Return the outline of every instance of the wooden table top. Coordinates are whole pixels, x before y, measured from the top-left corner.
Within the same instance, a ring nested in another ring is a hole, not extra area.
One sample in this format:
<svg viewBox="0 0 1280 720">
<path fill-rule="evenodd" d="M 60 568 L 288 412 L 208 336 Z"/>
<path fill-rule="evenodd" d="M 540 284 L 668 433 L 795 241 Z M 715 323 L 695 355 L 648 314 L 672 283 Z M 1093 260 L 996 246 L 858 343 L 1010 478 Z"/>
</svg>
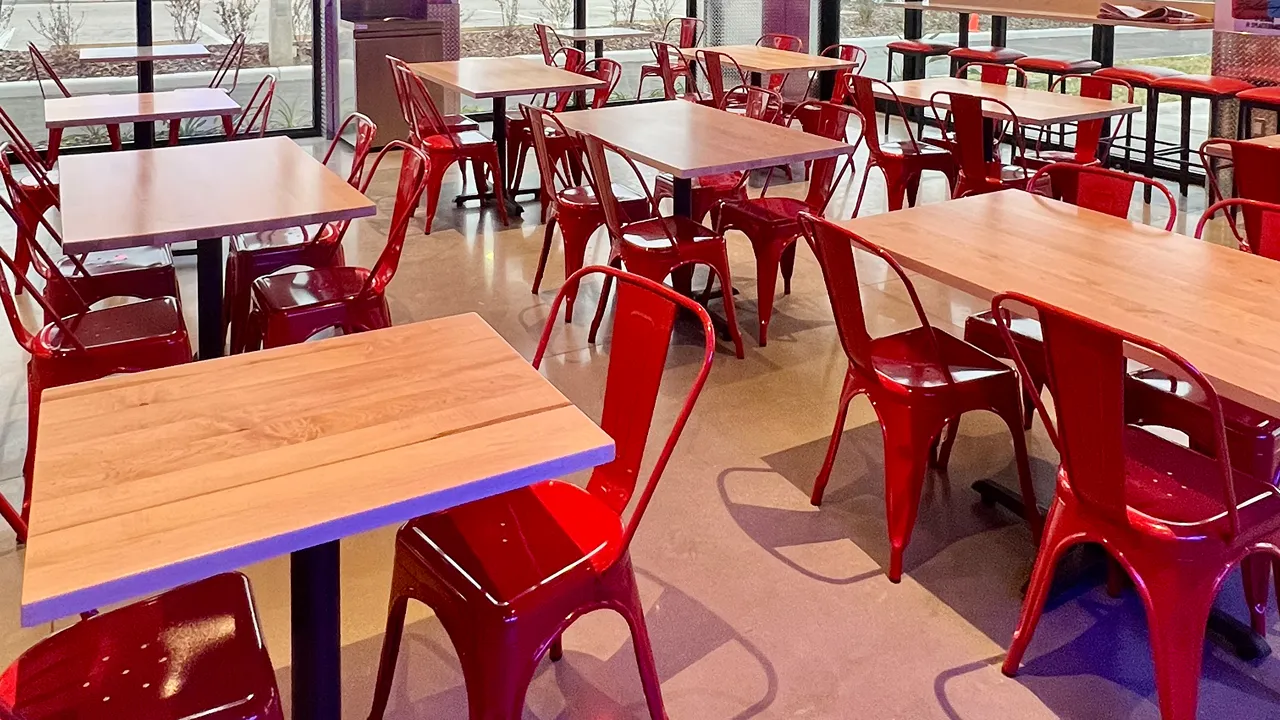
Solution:
<svg viewBox="0 0 1280 720">
<path fill-rule="evenodd" d="M 1181 354 L 1208 376 L 1223 396 L 1274 415 L 1280 415 L 1280 318 L 1271 302 L 1280 283 L 1280 262 L 1114 217 L 1015 189 L 841 222 L 847 228 L 890 252 L 904 267 L 986 300 L 1003 291 L 1017 291 L 1163 344 Z M 1136 358 L 1159 365 L 1144 353 L 1134 353 Z"/>
<path fill-rule="evenodd" d="M 24 566 L 21 616 L 27 626 L 159 591 L 219 573 L 607 462 L 613 458 L 613 441 L 548 382 L 476 314 L 466 314 L 53 389 L 43 395 L 30 531 Z"/>
<path fill-rule="evenodd" d="M 1271 135 L 1248 139 L 1244 142 L 1265 147 L 1280 148 L 1280 135 Z M 1215 157 L 1226 158 L 1231 158 L 1231 153 L 1228 147 L 1224 145 L 1211 145 L 1206 151 L 1208 155 Z"/>
<path fill-rule="evenodd" d="M 715 51 L 730 55 L 745 70 L 750 72 L 775 73 L 816 70 L 831 70 L 856 65 L 854 61 L 751 45 L 725 45 L 702 48 L 689 48 L 681 49 L 682 55 L 687 59 L 693 60 L 698 50 Z"/>
<path fill-rule="evenodd" d="M 563 29 L 555 29 L 555 33 L 564 39 L 585 41 L 590 40 L 601 40 L 653 35 L 653 31 L 622 27 L 594 27 L 579 29 L 575 28 Z"/>
<path fill-rule="evenodd" d="M 131 62 L 173 59 L 203 58 L 210 55 L 208 48 L 202 44 L 164 44 L 149 46 L 135 46 L 89 47 L 81 49 L 79 59 L 83 62 Z"/>
<path fill-rule="evenodd" d="M 51 98 L 44 101 L 46 127 L 54 128 L 149 121 L 163 121 L 176 119 L 237 114 L 241 107 L 226 91 L 209 88 L 192 88 L 152 93 L 132 93 Z"/>
<path fill-rule="evenodd" d="M 1212 29 L 1214 25 L 1212 19 L 1191 23 L 1172 23 L 1117 19 L 1105 19 L 1097 17 L 1096 13 L 1080 12 L 972 3 L 938 2 L 931 0 L 884 0 L 883 7 L 917 10 L 1048 20 L 1085 24 L 1133 27 L 1179 31 Z"/>
<path fill-rule="evenodd" d="M 557 115 L 568 130 L 596 136 L 625 150 L 637 161 L 680 178 L 693 178 L 715 174 L 754 169 L 845 154 L 852 151 L 852 146 L 798 130 L 755 120 L 684 100 L 676 100 L 562 113 Z"/>
<path fill-rule="evenodd" d="M 515 57 L 496 58 L 465 58 L 455 61 L 413 63 L 409 66 L 418 76 L 429 82 L 477 99 L 573 90 L 585 90 L 605 85 L 604 81 L 591 77 L 548 66 L 538 61 Z"/>
<path fill-rule="evenodd" d="M 62 231 L 65 251 L 73 254 L 145 245 L 159 245 L 375 215 L 376 205 L 288 138 L 277 137 L 121 152 L 72 155 L 59 159 Z"/>
<path fill-rule="evenodd" d="M 947 77 L 933 77 L 924 79 L 893 82 L 889 84 L 905 105 L 927 106 L 935 92 L 949 92 L 985 96 L 1001 100 L 1009 105 L 1024 125 L 1045 125 L 1104 118 L 1135 113 L 1141 108 L 1137 104 L 1055 93 L 1033 89 Z M 995 104 L 984 104 L 985 116 L 997 119 L 1011 119 L 1005 109 Z M 891 99 L 892 95 L 881 85 L 877 85 L 875 94 L 878 98 Z M 939 97 L 939 106 L 945 109 L 947 97 Z"/>
</svg>

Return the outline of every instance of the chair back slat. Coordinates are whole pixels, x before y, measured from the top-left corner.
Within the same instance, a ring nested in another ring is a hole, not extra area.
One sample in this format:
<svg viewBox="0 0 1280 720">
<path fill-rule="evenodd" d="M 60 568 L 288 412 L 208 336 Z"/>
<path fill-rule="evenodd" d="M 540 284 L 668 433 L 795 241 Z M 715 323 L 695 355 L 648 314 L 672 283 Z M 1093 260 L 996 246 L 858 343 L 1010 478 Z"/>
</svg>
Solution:
<svg viewBox="0 0 1280 720">
<path fill-rule="evenodd" d="M 44 83 L 44 79 L 48 78 L 55 85 L 62 97 L 72 97 L 72 93 L 68 89 L 56 71 L 46 57 L 36 46 L 33 42 L 28 42 L 28 52 L 35 77 L 42 96 L 47 99 Z"/>
<path fill-rule="evenodd" d="M 239 139 L 247 137 L 255 137 L 260 138 L 264 136 L 269 123 L 272 103 L 276 86 L 276 79 L 274 75 L 266 74 L 261 80 L 250 99 L 245 105 L 233 127 L 229 139 Z"/>
<path fill-rule="evenodd" d="M 1135 185 L 1141 184 L 1151 187 L 1163 196 L 1168 217 L 1164 229 L 1171 232 L 1177 219 L 1176 203 L 1172 195 L 1162 183 L 1140 176 L 1099 166 L 1064 162 L 1050 164 L 1036 171 L 1027 184 L 1028 192 L 1039 192 L 1045 190 L 1044 179 L 1048 181 L 1047 191 L 1049 196 L 1078 206 L 1124 219 L 1128 219 Z"/>
<path fill-rule="evenodd" d="M 1235 238 L 1240 249 L 1269 259 L 1280 260 L 1280 204 L 1266 202 L 1244 198 L 1232 198 L 1215 203 L 1207 208 L 1197 226 L 1195 232 L 1195 238 L 1201 238 L 1209 220 L 1215 215 L 1221 212 L 1225 215 L 1230 230 Z M 1238 216 L 1243 216 L 1244 234 L 1240 232 L 1240 222 Z"/>
<path fill-rule="evenodd" d="M 424 192 L 429 161 L 423 151 L 401 140 L 396 140 L 389 143 L 379 152 L 367 173 L 361 191 L 365 193 L 383 159 L 390 152 L 401 151 L 401 164 L 394 206 L 386 244 L 370 271 L 365 287 L 365 293 L 382 294 L 397 270 L 409 224 Z"/>
<path fill-rule="evenodd" d="M 616 90 L 622 75 L 622 65 L 615 60 L 608 58 L 596 58 L 587 62 L 579 71 L 582 74 L 606 82 L 604 86 L 588 90 L 588 106 L 593 109 L 599 109 L 605 106 Z"/>
<path fill-rule="evenodd" d="M 240 33 L 234 39 L 220 63 L 213 76 L 209 85 L 210 88 L 222 88 L 228 74 L 232 77 L 229 86 L 224 89 L 229 93 L 234 92 L 238 85 L 238 76 L 242 66 L 246 42 L 246 37 L 244 33 Z"/>
</svg>

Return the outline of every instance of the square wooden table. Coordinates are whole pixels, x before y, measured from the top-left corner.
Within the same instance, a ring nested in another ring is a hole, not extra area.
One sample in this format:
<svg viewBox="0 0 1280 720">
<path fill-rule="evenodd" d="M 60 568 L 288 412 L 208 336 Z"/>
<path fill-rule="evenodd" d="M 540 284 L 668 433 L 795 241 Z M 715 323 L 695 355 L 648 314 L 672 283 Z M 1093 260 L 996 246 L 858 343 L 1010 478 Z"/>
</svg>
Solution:
<svg viewBox="0 0 1280 720">
<path fill-rule="evenodd" d="M 1023 125 L 1050 125 L 1108 118 L 1136 113 L 1141 109 L 1139 105 L 1132 103 L 1085 97 L 949 77 L 931 78 L 893 82 L 888 84 L 906 106 L 930 106 L 930 99 L 939 92 L 990 97 L 1004 102 L 1010 107 Z M 1012 120 L 1007 111 L 995 103 L 986 103 L 984 107 L 984 116 L 994 120 Z M 893 95 L 882 85 L 877 85 L 875 95 L 878 99 L 892 100 Z M 946 96 L 938 98 L 940 110 L 947 108 Z"/>
<path fill-rule="evenodd" d="M 507 161 L 506 150 L 506 98 L 510 96 L 531 95 L 546 92 L 582 91 L 604 86 L 605 81 L 546 65 L 542 62 L 516 57 L 495 58 L 465 58 L 454 61 L 415 63 L 409 65 L 415 74 L 428 82 L 476 99 L 490 99 L 492 103 L 492 138 L 497 145 L 498 167 L 498 182 L 505 182 Z M 523 209 L 508 196 L 508 213 L 521 214 Z"/>
<path fill-rule="evenodd" d="M 580 47 L 587 41 L 594 41 L 594 58 L 603 58 L 605 40 L 638 37 L 651 37 L 655 34 L 651 31 L 632 28 L 608 26 L 610 27 L 603 27 L 555 29 L 555 33 L 563 39 L 575 41 Z"/>
<path fill-rule="evenodd" d="M 229 235 L 279 229 L 375 215 L 375 204 L 289 139 L 276 137 L 132 151 L 67 156 L 59 161 L 63 247 L 70 254 L 130 247 L 197 241 L 197 260 L 200 358 L 206 359 L 223 354 L 221 325 L 223 238 Z"/>
<path fill-rule="evenodd" d="M 194 43 L 190 44 L 167 44 L 147 46 L 135 46 L 89 47 L 81 48 L 79 58 L 83 62 L 147 62 L 161 60 L 202 58 L 210 55 L 208 48 L 202 44 Z"/>
<path fill-rule="evenodd" d="M 549 383 L 476 314 L 466 314 L 215 360 L 104 379 L 50 390 L 43 396 L 29 539 L 23 568 L 22 624 L 28 626 L 160 591 L 291 552 L 293 718 L 338 720 L 341 705 L 339 539 L 611 461 L 614 442 Z"/>
<path fill-rule="evenodd" d="M 620 148 L 637 161 L 673 176 L 675 189 L 674 204 L 676 214 L 690 216 L 693 179 L 709 175 L 765 168 L 852 153 L 853 148 L 847 144 L 798 130 L 748 118 L 684 100 L 673 100 L 563 113 L 557 115 L 568 130 L 595 136 Z"/>
<path fill-rule="evenodd" d="M 51 98 L 44 101 L 45 124 L 49 131 L 49 151 L 55 158 L 64 129 L 70 127 L 152 122 L 191 118 L 221 116 L 225 128 L 229 128 L 232 117 L 242 108 L 226 91 L 210 88 L 192 88 L 152 93 L 127 93 L 107 95 L 91 95 Z"/>
</svg>

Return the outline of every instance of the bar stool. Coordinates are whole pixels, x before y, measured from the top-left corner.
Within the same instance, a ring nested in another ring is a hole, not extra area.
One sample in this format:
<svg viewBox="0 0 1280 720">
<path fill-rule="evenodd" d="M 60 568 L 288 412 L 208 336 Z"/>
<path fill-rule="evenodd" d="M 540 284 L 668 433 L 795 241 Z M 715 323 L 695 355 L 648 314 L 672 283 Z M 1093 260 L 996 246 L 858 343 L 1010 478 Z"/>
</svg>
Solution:
<svg viewBox="0 0 1280 720">
<path fill-rule="evenodd" d="M 1276 117 L 1280 118 L 1280 87 L 1274 86 L 1270 87 L 1258 87 L 1247 89 L 1237 93 L 1236 98 L 1239 104 L 1239 113 L 1237 137 L 1242 140 L 1252 137 L 1252 111 L 1256 108 L 1278 113 Z"/>
<path fill-rule="evenodd" d="M 1190 178 L 1190 139 L 1191 101 L 1195 98 L 1207 99 L 1210 103 L 1210 137 L 1218 135 L 1217 109 L 1220 102 L 1234 98 L 1237 93 L 1255 88 L 1252 84 L 1243 80 L 1219 76 L 1180 74 L 1176 76 L 1157 79 L 1151 82 L 1148 90 L 1146 128 L 1146 175 L 1154 177 L 1156 159 L 1160 156 L 1176 150 L 1178 154 L 1177 164 L 1179 172 L 1178 182 L 1180 195 L 1186 196 Z M 1161 152 L 1156 152 L 1157 116 L 1159 104 L 1158 96 L 1161 92 L 1178 96 L 1181 101 L 1181 127 L 1180 140 L 1170 148 Z M 1150 192 L 1149 188 L 1145 191 L 1144 198 L 1149 200 Z"/>
<path fill-rule="evenodd" d="M 958 69 L 965 64 L 976 62 L 1002 64 L 1013 64 L 1017 61 L 1026 57 L 1025 53 L 1011 48 L 996 46 L 971 46 L 955 48 L 948 53 L 951 59 L 950 75 L 955 76 Z"/>
<path fill-rule="evenodd" d="M 1014 65 L 1028 73 L 1046 74 L 1050 88 L 1058 77 L 1066 75 L 1081 75 L 1090 74 L 1101 69 L 1102 64 L 1091 59 L 1065 60 L 1043 57 L 1025 57 L 1015 61 Z M 1066 88 L 1064 84 L 1061 92 L 1066 93 Z"/>
<path fill-rule="evenodd" d="M 905 60 L 909 57 L 921 58 L 926 64 L 929 58 L 947 55 L 957 47 L 950 43 L 921 40 L 899 40 L 886 43 L 887 59 L 887 69 L 886 81 L 893 82 L 893 57 L 895 53 L 902 55 L 904 59 L 904 76 L 905 74 Z"/>
</svg>

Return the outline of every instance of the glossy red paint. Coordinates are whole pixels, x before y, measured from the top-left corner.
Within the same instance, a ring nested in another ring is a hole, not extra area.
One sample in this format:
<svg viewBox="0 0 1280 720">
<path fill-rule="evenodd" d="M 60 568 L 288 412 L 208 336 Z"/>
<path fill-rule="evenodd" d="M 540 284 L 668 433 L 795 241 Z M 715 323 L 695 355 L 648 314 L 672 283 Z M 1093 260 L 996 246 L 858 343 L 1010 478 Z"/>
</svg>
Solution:
<svg viewBox="0 0 1280 720">
<path fill-rule="evenodd" d="M 228 140 L 242 139 L 249 137 L 264 137 L 270 118 L 273 99 L 277 81 L 274 75 L 267 74 L 261 81 L 233 124 L 229 117 L 223 116 L 224 130 Z"/>
<path fill-rule="evenodd" d="M 799 222 L 822 268 L 841 342 L 849 361 L 827 455 L 814 485 L 811 502 L 820 504 L 840 443 L 849 404 L 856 395 L 867 394 L 879 419 L 884 438 L 886 506 L 891 553 L 888 577 L 893 582 L 901 581 L 903 555 L 912 535 L 928 466 L 944 426 L 954 428 L 961 414 L 974 410 L 986 410 L 998 414 L 1010 429 L 1027 520 L 1037 538 L 1041 521 L 1032 485 L 1021 419 L 1018 378 L 1004 363 L 967 343 L 931 326 L 909 277 L 888 253 L 840 226 L 803 212 Z M 873 339 L 867 329 L 854 257 L 855 247 L 877 256 L 889 265 L 904 285 L 920 322 L 919 327 Z M 945 470 L 948 440 L 938 454 L 938 465 Z"/>
<path fill-rule="evenodd" d="M 409 598 L 431 606 L 455 645 L 465 679 L 471 720 L 517 720 L 521 717 L 526 689 L 543 654 L 560 659 L 560 635 L 580 616 L 602 608 L 617 611 L 629 624 L 649 712 L 655 720 L 667 718 L 628 548 L 710 371 L 715 351 L 714 329 L 704 308 L 660 283 L 611 268 L 587 267 L 569 278 L 553 303 L 532 365 L 540 368 L 562 302 L 584 277 L 601 276 L 618 282 L 616 319 L 605 386 L 601 427 L 615 440 L 616 459 L 595 469 L 585 489 L 554 479 L 410 521 L 398 532 L 388 621 L 370 720 L 383 718 L 391 688 Z M 680 309 L 694 314 L 705 333 L 701 365 L 647 480 L 641 483 L 641 466 L 665 366 L 675 316 Z M 636 505 L 629 518 L 624 515 L 633 498 Z"/>
<path fill-rule="evenodd" d="M 804 41 L 800 38 L 792 35 L 781 33 L 766 33 L 759 37 L 755 44 L 757 46 L 798 53 L 804 53 Z M 767 89 L 780 93 L 790 73 L 763 74 L 762 81 Z"/>
<path fill-rule="evenodd" d="M 1079 164 L 1100 164 L 1102 158 L 1109 156 L 1110 148 L 1118 137 L 1126 137 L 1132 134 L 1133 115 L 1124 117 L 1124 129 L 1103 137 L 1108 121 L 1102 119 L 1074 122 L 1074 147 L 1070 150 L 1046 150 L 1041 147 L 1045 139 L 1052 136 L 1053 131 L 1042 128 L 1034 149 L 1027 150 L 1024 163 L 1033 169 L 1055 162 L 1073 162 Z M 1134 86 L 1123 80 L 1091 75 L 1068 74 L 1053 80 L 1048 91 L 1066 93 L 1071 83 L 1077 83 L 1079 97 L 1108 100 L 1115 100 L 1118 93 L 1120 101 L 1134 103 Z"/>
<path fill-rule="evenodd" d="M 662 36 L 662 43 L 670 42 L 674 33 L 674 43 L 677 48 L 684 49 L 693 48 L 700 44 L 706 30 L 705 20 L 689 17 L 671 18 L 666 24 Z M 641 99 L 642 88 L 645 79 L 651 77 L 663 78 L 662 61 L 658 47 L 650 44 L 658 63 L 641 65 L 636 100 Z M 672 69 L 674 77 L 685 77 L 688 83 L 690 76 L 687 63 L 678 54 Z M 664 78 L 664 92 L 668 81 Z"/>
<path fill-rule="evenodd" d="M 1206 210 L 1196 227 L 1195 236 L 1200 238 L 1209 220 L 1222 211 L 1228 219 L 1229 226 L 1241 250 L 1276 260 L 1280 260 L 1280 204 L 1244 198 L 1233 198 L 1216 202 Z M 1238 215 L 1243 217 L 1244 235 L 1241 236 Z"/>
<path fill-rule="evenodd" d="M 506 118 L 506 151 L 507 183 L 508 191 L 513 194 L 518 190 L 519 181 L 523 175 L 527 154 L 532 148 L 530 129 L 525 118 L 522 116 Z M 573 47 L 560 47 L 551 56 L 548 64 L 570 72 L 597 77 L 596 73 L 585 73 L 587 62 L 585 53 Z M 576 92 L 562 92 L 538 93 L 531 99 L 530 104 L 558 112 L 567 109 Z M 618 80 L 613 79 L 613 87 Z M 616 71 L 620 74 L 620 65 Z M 604 100 L 609 96 L 606 92 Z"/>
<path fill-rule="evenodd" d="M 1026 154 L 1023 127 L 1014 110 L 1001 100 L 985 96 L 946 92 L 935 92 L 930 99 L 930 106 L 939 127 L 953 127 L 953 137 L 949 145 L 959 168 L 959 179 L 952 197 L 961 197 L 1026 186 L 1030 172 L 1023 161 Z M 988 160 L 987 153 L 990 147 L 998 148 L 1004 139 L 1012 139 L 1009 162 L 1002 161 L 997 150 L 994 160 Z M 984 115 L 984 104 L 998 105 L 1010 119 L 993 124 Z M 991 132 L 994 124 L 995 138 L 984 137 Z"/>
</svg>

